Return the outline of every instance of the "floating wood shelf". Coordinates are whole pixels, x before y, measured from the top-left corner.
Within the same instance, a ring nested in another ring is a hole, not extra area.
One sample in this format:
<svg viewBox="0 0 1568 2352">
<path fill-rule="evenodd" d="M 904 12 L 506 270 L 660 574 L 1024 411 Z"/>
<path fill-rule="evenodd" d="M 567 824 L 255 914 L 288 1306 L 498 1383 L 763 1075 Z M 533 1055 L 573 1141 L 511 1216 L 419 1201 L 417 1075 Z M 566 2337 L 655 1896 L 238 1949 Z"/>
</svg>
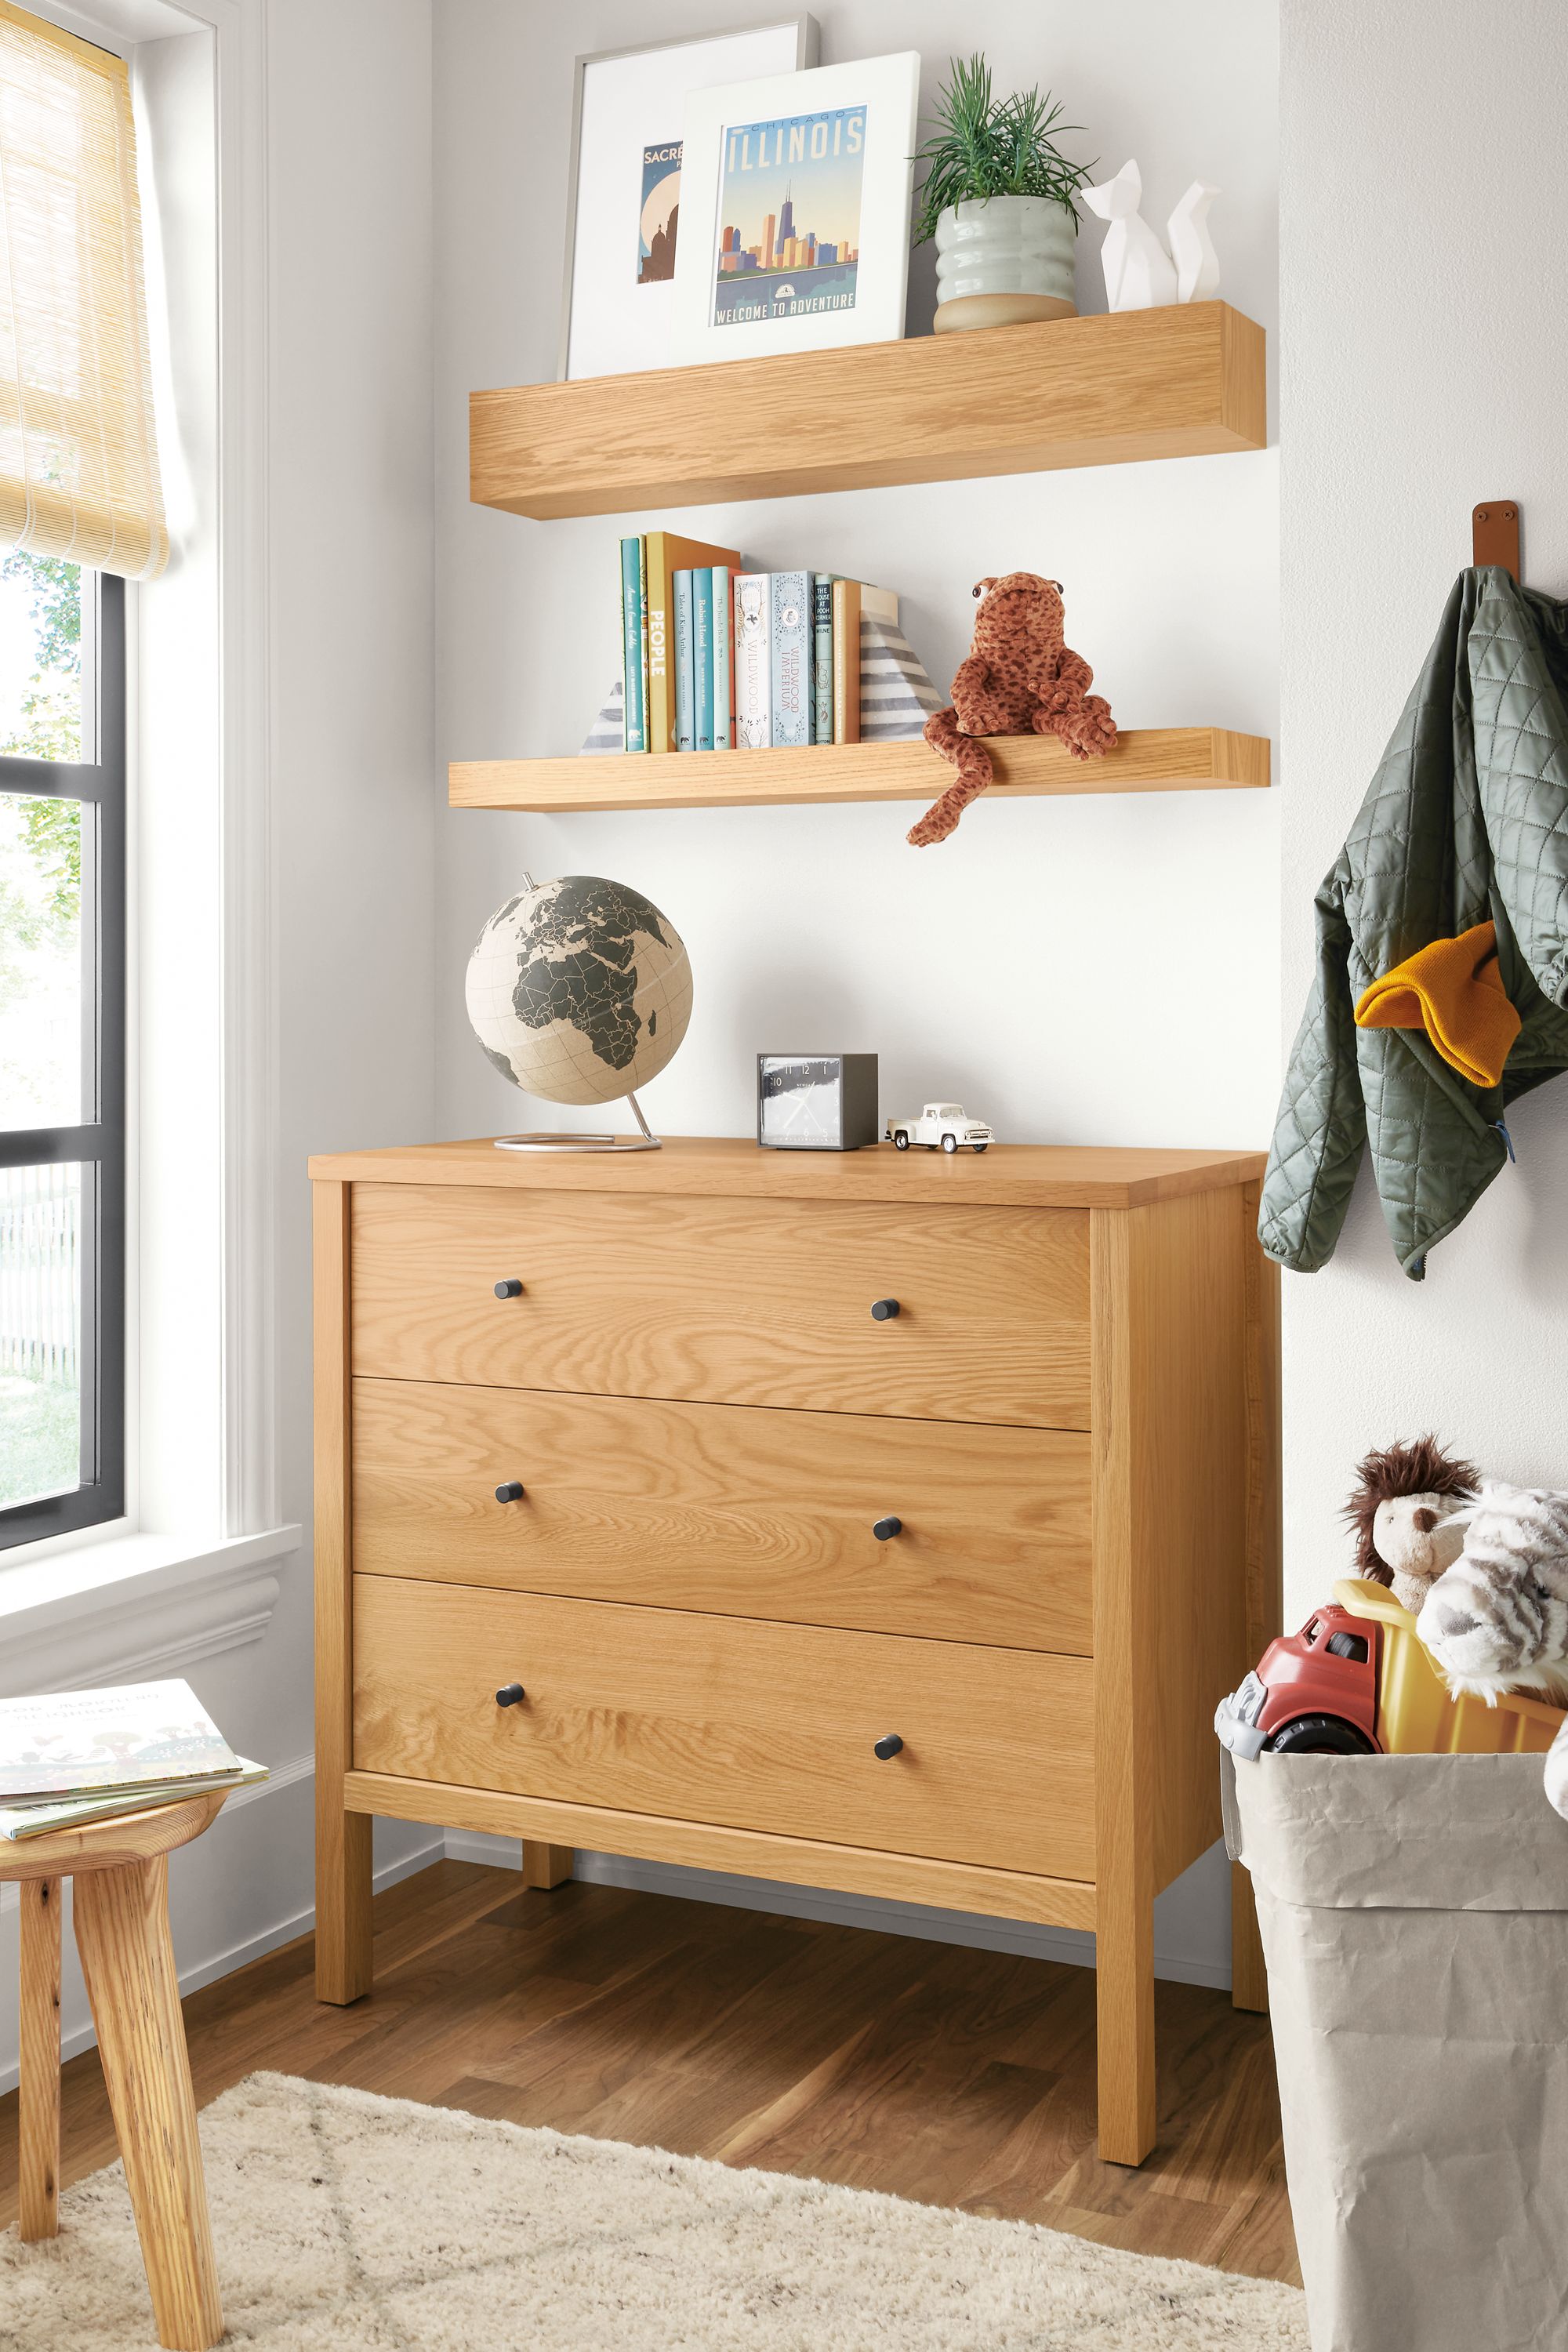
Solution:
<svg viewBox="0 0 1568 2352">
<path fill-rule="evenodd" d="M 471 499 L 534 519 L 550 519 L 1000 475 L 1258 448 L 1266 445 L 1264 330 L 1222 302 L 1213 301 L 611 377 L 476 392 L 470 395 Z"/>
<path fill-rule="evenodd" d="M 954 773 L 923 741 L 748 751 L 605 755 L 452 763 L 449 772 L 450 805 L 540 814 L 934 799 Z M 1026 796 L 1267 786 L 1269 781 L 1269 740 L 1213 728 L 1127 731 L 1109 756 L 1077 761 L 1055 740 L 1037 736 L 988 738 L 1000 793 Z"/>
</svg>

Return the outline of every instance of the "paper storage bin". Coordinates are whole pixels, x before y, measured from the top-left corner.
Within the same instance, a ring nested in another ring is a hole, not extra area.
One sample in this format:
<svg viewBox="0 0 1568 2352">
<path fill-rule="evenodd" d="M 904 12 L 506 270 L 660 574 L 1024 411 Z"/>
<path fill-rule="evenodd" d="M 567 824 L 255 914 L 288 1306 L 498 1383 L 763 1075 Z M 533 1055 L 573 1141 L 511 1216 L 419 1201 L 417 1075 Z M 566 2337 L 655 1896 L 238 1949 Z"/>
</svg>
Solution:
<svg viewBox="0 0 1568 2352">
<path fill-rule="evenodd" d="M 1262 1756 L 1252 1763 L 1222 1755 L 1227 1846 L 1252 1874 L 1268 1969 L 1289 2188 L 1315 2352 L 1543 2352 L 1568 2346 L 1568 1825 L 1545 1802 L 1539 1755 Z"/>
</svg>

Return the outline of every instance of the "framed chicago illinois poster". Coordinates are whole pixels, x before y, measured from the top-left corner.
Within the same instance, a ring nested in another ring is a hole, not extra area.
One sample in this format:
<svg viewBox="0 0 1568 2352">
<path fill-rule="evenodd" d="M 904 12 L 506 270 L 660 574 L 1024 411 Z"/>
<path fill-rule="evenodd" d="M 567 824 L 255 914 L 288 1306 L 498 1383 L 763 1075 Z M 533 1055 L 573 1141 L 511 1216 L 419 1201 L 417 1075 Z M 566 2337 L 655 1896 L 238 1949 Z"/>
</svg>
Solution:
<svg viewBox="0 0 1568 2352">
<path fill-rule="evenodd" d="M 566 242 L 558 374 L 563 381 L 670 365 L 672 313 L 682 178 L 682 116 L 689 94 L 709 84 L 792 74 L 816 62 L 818 34 L 813 17 L 802 14 L 731 31 L 581 57 L 575 60 Z"/>
<path fill-rule="evenodd" d="M 693 90 L 684 110 L 681 236 L 676 259 L 675 352 L 680 361 L 706 361 L 902 337 L 907 286 L 920 56 L 906 52 L 753 81 Z"/>
</svg>

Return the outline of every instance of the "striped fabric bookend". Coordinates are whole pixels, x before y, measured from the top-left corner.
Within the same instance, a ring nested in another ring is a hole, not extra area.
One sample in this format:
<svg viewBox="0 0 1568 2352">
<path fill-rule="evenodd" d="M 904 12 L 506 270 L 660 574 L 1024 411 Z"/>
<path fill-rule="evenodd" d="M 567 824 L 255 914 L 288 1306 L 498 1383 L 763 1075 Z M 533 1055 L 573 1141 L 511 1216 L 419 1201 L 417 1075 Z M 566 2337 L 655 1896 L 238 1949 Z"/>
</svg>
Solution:
<svg viewBox="0 0 1568 2352">
<path fill-rule="evenodd" d="M 860 628 L 860 741 L 885 742 L 921 738 L 927 719 L 943 705 L 924 667 L 898 625 L 862 613 Z"/>
<path fill-rule="evenodd" d="M 582 755 L 622 753 L 624 750 L 624 683 L 617 678 L 605 703 L 601 709 L 581 748 Z"/>
</svg>

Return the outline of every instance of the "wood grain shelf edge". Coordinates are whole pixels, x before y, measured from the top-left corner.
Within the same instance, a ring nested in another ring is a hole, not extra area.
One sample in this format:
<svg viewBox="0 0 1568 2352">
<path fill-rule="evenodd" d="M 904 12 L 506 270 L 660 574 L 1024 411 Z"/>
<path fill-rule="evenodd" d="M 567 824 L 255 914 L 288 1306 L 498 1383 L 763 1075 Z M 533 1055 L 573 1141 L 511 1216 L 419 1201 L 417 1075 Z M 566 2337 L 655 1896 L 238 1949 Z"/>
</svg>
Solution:
<svg viewBox="0 0 1568 2352">
<path fill-rule="evenodd" d="M 579 381 L 487 389 L 470 394 L 470 493 L 474 501 L 539 520 L 882 487 L 1256 449 L 1266 446 L 1265 331 L 1223 302 L 1215 301 Z M 748 419 L 741 449 L 731 427 L 737 415 Z"/>
<path fill-rule="evenodd" d="M 449 770 L 449 802 L 453 807 L 547 814 L 697 807 L 717 808 L 934 799 L 952 772 L 921 738 L 901 742 L 818 745 L 793 750 L 603 755 L 453 762 Z M 992 791 L 1003 797 L 1268 787 L 1270 772 L 1269 739 L 1212 727 L 1128 731 L 1104 758 L 1078 761 L 1055 739 L 1033 736 L 987 738 L 995 772 Z"/>
</svg>

